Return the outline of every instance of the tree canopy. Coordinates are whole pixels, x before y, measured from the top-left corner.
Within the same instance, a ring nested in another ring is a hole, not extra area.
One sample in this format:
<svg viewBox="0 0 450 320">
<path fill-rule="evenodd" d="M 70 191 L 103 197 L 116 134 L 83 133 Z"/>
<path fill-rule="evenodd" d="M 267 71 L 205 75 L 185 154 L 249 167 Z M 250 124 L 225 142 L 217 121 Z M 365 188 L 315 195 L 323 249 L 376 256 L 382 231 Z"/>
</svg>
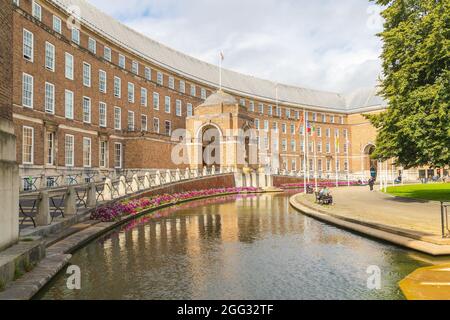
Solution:
<svg viewBox="0 0 450 320">
<path fill-rule="evenodd" d="M 388 109 L 380 114 L 367 116 L 378 131 L 376 144 L 378 145 L 372 157 L 383 160 L 392 158 L 397 159 L 398 164 L 407 168 L 424 165 L 443 166 L 450 164 L 450 18 L 450 0 L 372 0 L 383 7 L 384 29 L 379 35 L 383 42 L 382 62 L 383 74 L 381 81 L 381 94 L 388 102 Z"/>
</svg>

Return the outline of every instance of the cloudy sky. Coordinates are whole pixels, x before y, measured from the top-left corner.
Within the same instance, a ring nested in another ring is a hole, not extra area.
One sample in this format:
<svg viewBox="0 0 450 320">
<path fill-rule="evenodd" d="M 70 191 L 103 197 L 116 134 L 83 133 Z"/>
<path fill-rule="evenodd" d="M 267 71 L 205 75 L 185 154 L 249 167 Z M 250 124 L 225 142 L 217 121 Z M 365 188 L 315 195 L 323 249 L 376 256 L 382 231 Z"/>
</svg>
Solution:
<svg viewBox="0 0 450 320">
<path fill-rule="evenodd" d="M 380 74 L 380 65 L 381 41 L 374 35 L 382 29 L 382 22 L 379 16 L 380 9 L 368 0 L 184 0 L 89 0 L 93 5 L 134 29 L 164 44 L 200 59 L 214 64 L 218 64 L 218 53 L 222 50 L 225 55 L 224 67 L 247 74 L 283 83 L 309 88 L 338 92 L 347 92 L 360 87 L 373 86 Z"/>
</svg>

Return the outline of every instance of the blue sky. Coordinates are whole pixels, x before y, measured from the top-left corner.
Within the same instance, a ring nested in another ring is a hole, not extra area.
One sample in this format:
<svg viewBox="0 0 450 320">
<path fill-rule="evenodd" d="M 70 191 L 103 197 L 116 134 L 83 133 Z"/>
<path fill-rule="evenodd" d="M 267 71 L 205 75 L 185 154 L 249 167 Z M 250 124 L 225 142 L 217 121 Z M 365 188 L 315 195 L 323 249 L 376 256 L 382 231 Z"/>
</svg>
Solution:
<svg viewBox="0 0 450 320">
<path fill-rule="evenodd" d="M 275 81 L 304 87 L 337 92 L 347 92 L 360 87 L 374 86 L 381 71 L 381 40 L 374 35 L 382 29 L 382 21 L 379 15 L 380 8 L 367 0 L 225 0 L 89 0 L 93 5 L 134 29 L 164 44 L 188 54 L 211 63 L 218 64 L 218 53 L 222 50 L 225 55 L 224 67 L 247 74 Z"/>
</svg>

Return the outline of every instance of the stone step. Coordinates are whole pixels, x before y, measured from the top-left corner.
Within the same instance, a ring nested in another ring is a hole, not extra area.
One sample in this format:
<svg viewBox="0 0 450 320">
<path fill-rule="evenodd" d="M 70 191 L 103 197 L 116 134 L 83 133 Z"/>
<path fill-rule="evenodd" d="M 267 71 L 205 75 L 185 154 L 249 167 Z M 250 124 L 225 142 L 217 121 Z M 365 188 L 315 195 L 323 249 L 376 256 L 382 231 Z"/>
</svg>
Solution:
<svg viewBox="0 0 450 320">
<path fill-rule="evenodd" d="M 69 262 L 71 255 L 69 254 L 59 254 L 50 256 L 44 259 L 31 271 L 27 273 L 19 279 L 9 284 L 6 289 L 0 293 L 0 300 L 29 300 L 51 279 Z"/>
</svg>

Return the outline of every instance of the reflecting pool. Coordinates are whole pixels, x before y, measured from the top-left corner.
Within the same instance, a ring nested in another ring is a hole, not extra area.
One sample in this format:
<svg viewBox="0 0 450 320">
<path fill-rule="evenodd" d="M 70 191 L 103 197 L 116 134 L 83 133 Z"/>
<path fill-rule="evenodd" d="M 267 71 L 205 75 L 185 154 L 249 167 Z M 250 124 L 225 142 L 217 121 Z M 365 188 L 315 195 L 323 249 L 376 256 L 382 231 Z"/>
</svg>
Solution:
<svg viewBox="0 0 450 320">
<path fill-rule="evenodd" d="M 192 202 L 161 210 L 151 215 L 140 218 L 94 241 L 74 254 L 71 263 L 81 268 L 81 290 L 68 290 L 66 284 L 68 275 L 63 271 L 35 297 L 39 299 L 278 299 L 404 299 L 397 283 L 417 268 L 426 265 L 417 254 L 336 228 L 302 215 L 289 206 L 290 193 L 280 194 L 246 195 L 229 196 Z M 367 289 L 368 270 L 372 265 L 381 269 L 381 290 Z"/>
</svg>

